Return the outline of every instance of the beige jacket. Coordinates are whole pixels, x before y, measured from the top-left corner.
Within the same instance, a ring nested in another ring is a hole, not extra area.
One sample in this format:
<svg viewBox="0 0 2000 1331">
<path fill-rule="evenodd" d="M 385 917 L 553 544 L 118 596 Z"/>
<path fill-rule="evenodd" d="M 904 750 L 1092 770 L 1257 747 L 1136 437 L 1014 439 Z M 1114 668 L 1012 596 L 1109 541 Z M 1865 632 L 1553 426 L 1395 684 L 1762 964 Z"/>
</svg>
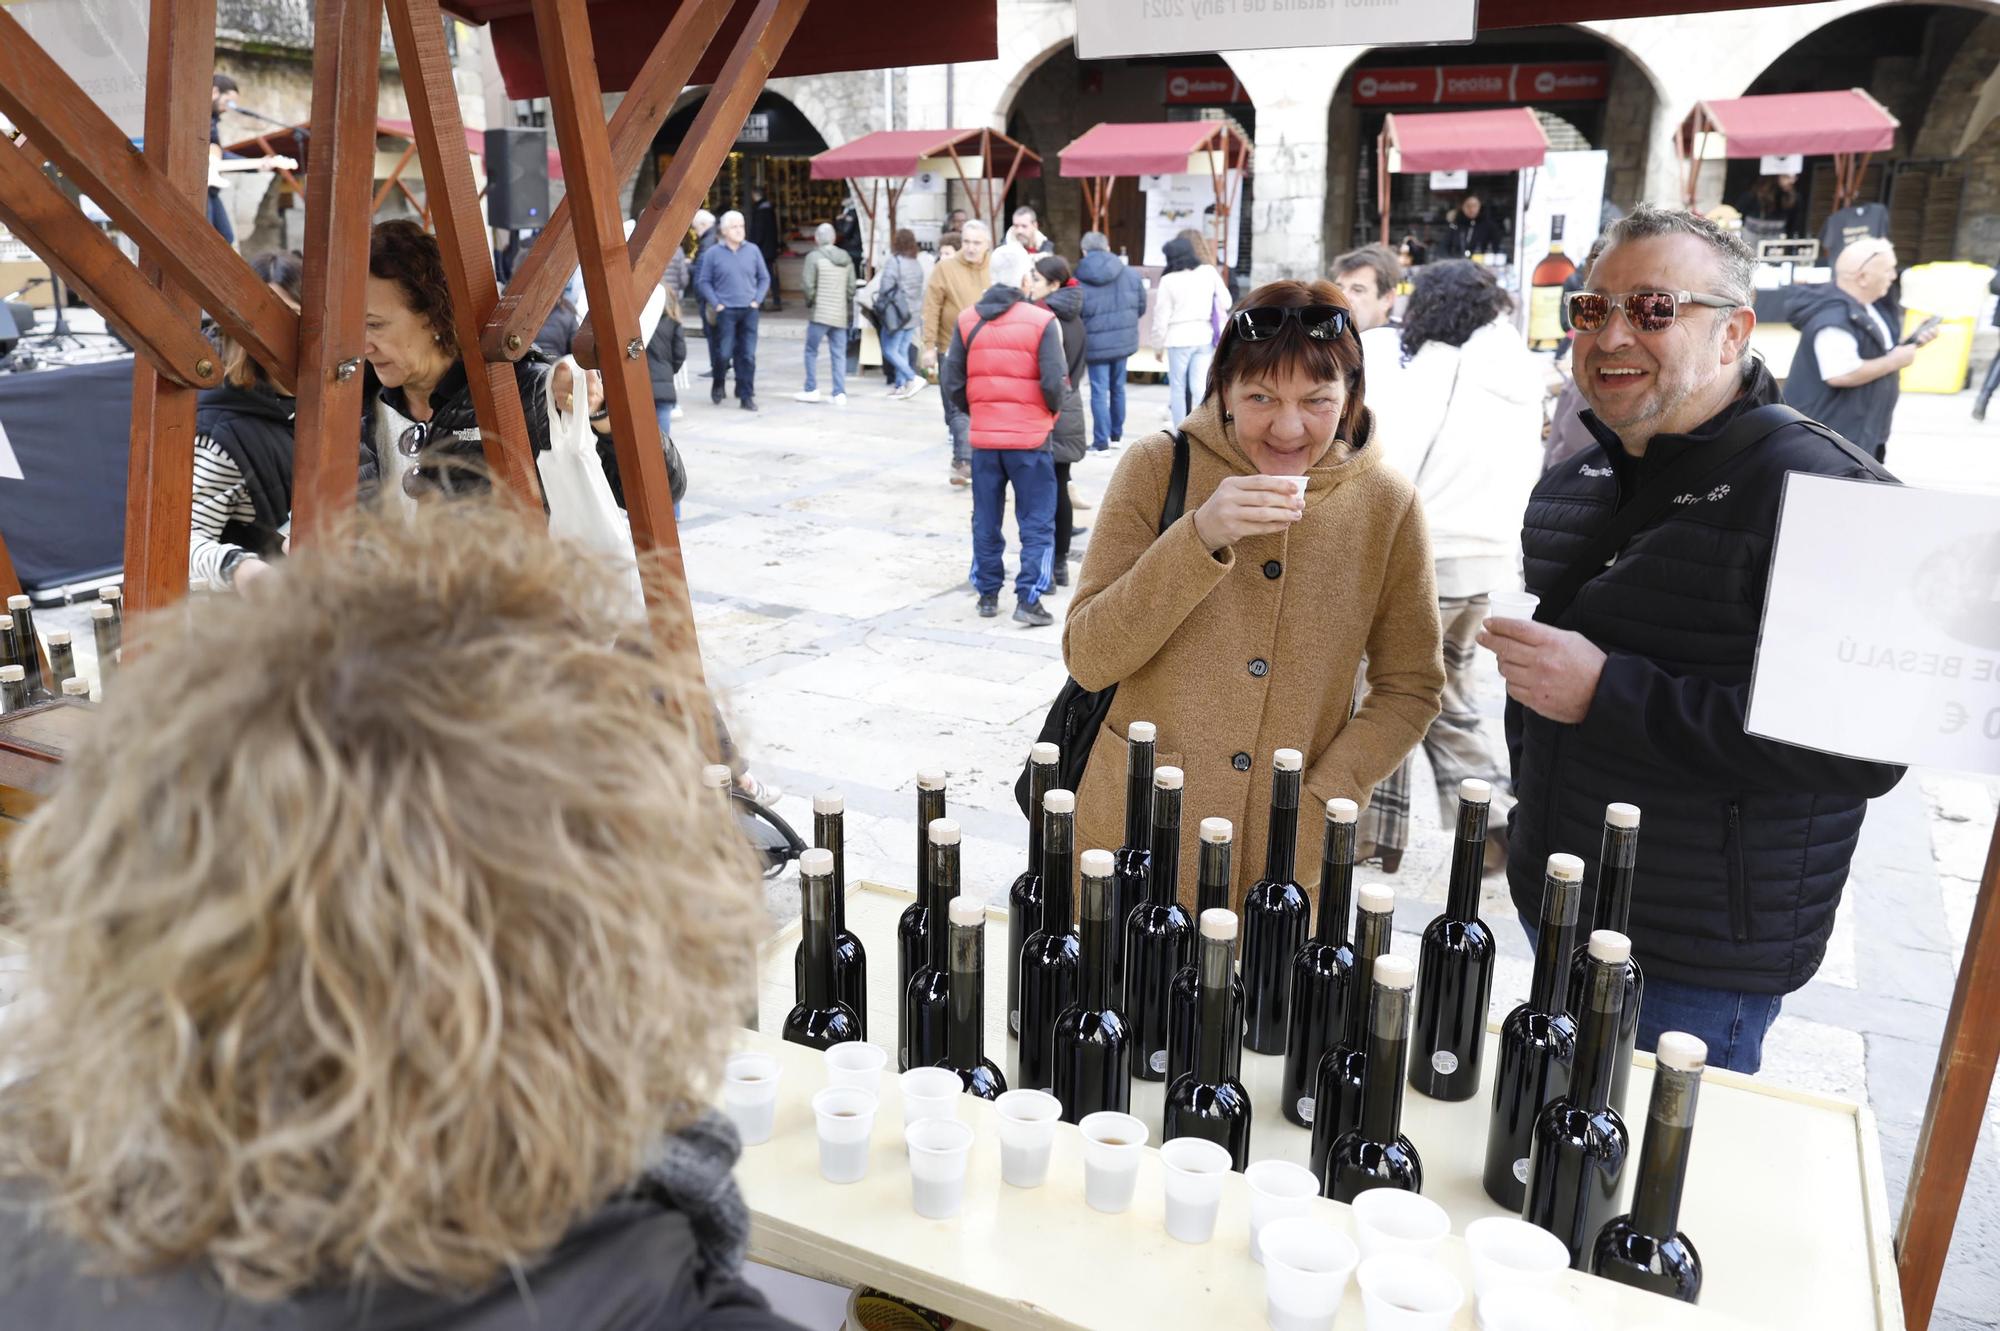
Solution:
<svg viewBox="0 0 2000 1331">
<path fill-rule="evenodd" d="M 916 351 L 934 350 L 941 360 L 948 351 L 960 312 L 975 303 L 991 283 L 989 257 L 976 266 L 967 263 L 958 255 L 935 264 L 925 284 L 922 315 L 917 330 Z"/>
<path fill-rule="evenodd" d="M 1122 839 L 1126 727 L 1136 719 L 1158 726 L 1157 761 L 1185 770 L 1181 900 L 1193 906 L 1198 824 L 1203 817 L 1226 817 L 1235 827 L 1234 906 L 1264 870 L 1273 752 L 1287 746 L 1306 756 L 1296 878 L 1316 895 L 1326 799 L 1343 796 L 1363 801 L 1419 741 L 1438 712 L 1444 679 L 1431 556 L 1422 513 L 1409 481 L 1381 463 L 1381 448 L 1366 445 L 1344 461 L 1311 469 L 1304 518 L 1286 533 L 1248 538 L 1212 556 L 1195 533 L 1192 516 L 1225 476 L 1256 471 L 1211 402 L 1189 415 L 1190 467 L 1184 516 L 1155 540 L 1174 454 L 1171 436 L 1161 433 L 1137 443 L 1121 460 L 1100 507 L 1064 633 L 1067 668 L 1084 688 L 1119 687 L 1078 793 L 1078 848 L 1116 848 Z M 1355 698 L 1365 655 L 1367 692 Z"/>
</svg>

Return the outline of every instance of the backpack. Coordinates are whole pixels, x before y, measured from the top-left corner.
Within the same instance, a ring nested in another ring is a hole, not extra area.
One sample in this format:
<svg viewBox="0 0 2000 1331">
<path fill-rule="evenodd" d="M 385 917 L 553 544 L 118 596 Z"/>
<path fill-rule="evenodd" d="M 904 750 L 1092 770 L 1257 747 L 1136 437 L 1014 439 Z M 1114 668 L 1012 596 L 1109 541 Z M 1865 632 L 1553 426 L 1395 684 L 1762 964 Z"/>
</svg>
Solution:
<svg viewBox="0 0 2000 1331">
<path fill-rule="evenodd" d="M 914 324 L 915 314 L 910 308 L 900 282 L 893 279 L 890 273 L 885 271 L 878 276 L 873 306 L 874 319 L 880 332 L 888 333 L 895 332 Z M 899 256 L 894 262 L 899 264 L 905 261 Z"/>
</svg>

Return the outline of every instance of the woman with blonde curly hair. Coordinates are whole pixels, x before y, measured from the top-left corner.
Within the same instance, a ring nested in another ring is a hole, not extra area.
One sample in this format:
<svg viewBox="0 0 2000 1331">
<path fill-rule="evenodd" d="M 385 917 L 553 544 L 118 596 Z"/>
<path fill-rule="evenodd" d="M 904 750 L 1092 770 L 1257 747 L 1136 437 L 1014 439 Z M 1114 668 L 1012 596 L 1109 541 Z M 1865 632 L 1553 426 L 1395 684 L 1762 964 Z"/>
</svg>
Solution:
<svg viewBox="0 0 2000 1331">
<path fill-rule="evenodd" d="M 616 573 L 591 567 L 488 500 L 426 507 L 411 520 L 367 519 L 295 556 L 249 593 L 155 617 L 56 792 L 12 844 L 13 918 L 33 967 L 9 1030 L 12 1083 L 0 1092 L 0 1326 L 107 1331 L 258 1324 L 299 1328 L 771 1328 L 784 1326 L 740 1280 L 749 1219 L 730 1177 L 737 1138 L 708 1106 L 736 1013 L 749 1003 L 763 918 L 758 872 L 700 784 L 701 754 L 681 721 L 698 696 L 694 674 L 658 640 L 633 642 Z"/>
</svg>

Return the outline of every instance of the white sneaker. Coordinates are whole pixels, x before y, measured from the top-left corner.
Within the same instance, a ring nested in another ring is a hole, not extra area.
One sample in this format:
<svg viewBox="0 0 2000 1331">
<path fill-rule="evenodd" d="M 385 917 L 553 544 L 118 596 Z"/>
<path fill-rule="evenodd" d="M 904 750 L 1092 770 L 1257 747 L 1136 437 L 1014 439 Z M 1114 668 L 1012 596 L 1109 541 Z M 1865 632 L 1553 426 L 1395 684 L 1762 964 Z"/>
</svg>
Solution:
<svg viewBox="0 0 2000 1331">
<path fill-rule="evenodd" d="M 845 407 L 848 400 L 846 394 L 842 393 L 837 393 L 832 396 L 830 400 L 833 405 Z"/>
<path fill-rule="evenodd" d="M 793 396 L 793 400 L 802 403 L 818 403 L 823 400 L 817 390 L 797 392 Z"/>
<path fill-rule="evenodd" d="M 907 398 L 912 398 L 923 392 L 925 388 L 929 386 L 929 381 L 923 377 L 919 376 L 911 381 L 903 395 Z"/>
<path fill-rule="evenodd" d="M 670 419 L 679 419 L 683 417 L 684 409 L 677 405 L 670 410 Z"/>
</svg>

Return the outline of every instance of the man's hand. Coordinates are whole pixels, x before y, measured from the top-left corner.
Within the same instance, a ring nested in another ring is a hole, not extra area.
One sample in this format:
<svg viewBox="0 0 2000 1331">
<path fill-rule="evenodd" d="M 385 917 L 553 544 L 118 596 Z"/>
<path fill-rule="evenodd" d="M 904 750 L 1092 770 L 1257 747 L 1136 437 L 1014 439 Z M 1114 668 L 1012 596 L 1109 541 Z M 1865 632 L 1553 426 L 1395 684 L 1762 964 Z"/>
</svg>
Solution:
<svg viewBox="0 0 2000 1331">
<path fill-rule="evenodd" d="M 1247 537 L 1284 532 L 1303 515 L 1304 501 L 1284 478 L 1261 475 L 1225 477 L 1193 516 L 1196 534 L 1212 553 Z"/>
<path fill-rule="evenodd" d="M 933 348 L 925 347 L 921 354 L 921 367 L 927 371 L 936 370 L 938 363 L 937 352 Z"/>
<path fill-rule="evenodd" d="M 1578 724 L 1587 716 L 1607 655 L 1582 635 L 1529 620 L 1490 618 L 1478 636 L 1478 644 L 1495 652 L 1509 697 L 1549 720 L 1565 724 Z"/>
</svg>

